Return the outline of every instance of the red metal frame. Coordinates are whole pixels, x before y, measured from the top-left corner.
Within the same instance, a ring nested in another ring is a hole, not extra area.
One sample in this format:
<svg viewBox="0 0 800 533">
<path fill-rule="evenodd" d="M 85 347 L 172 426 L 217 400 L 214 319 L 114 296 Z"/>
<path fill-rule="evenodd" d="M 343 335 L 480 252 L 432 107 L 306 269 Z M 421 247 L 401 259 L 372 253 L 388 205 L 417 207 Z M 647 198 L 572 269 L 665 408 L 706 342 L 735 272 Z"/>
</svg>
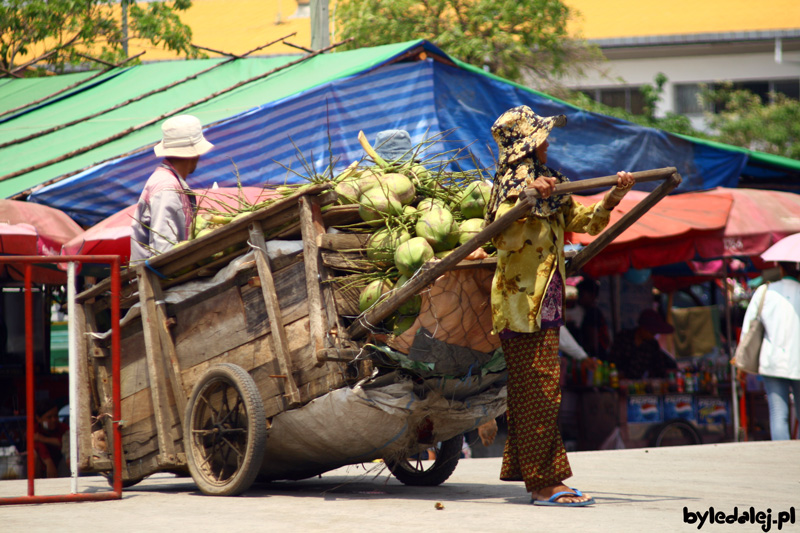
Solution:
<svg viewBox="0 0 800 533">
<path fill-rule="evenodd" d="M 121 417 L 120 360 L 120 339 L 119 332 L 120 310 L 120 279 L 121 257 L 117 255 L 76 255 L 72 256 L 10 256 L 0 257 L 0 263 L 17 263 L 25 265 L 24 286 L 25 284 L 26 384 L 28 490 L 27 496 L 0 498 L 0 505 L 58 502 L 94 501 L 120 499 L 122 495 L 122 481 L 121 477 L 122 459 L 121 437 L 119 424 Z M 113 455 L 114 463 L 113 490 L 109 492 L 93 493 L 76 493 L 57 495 L 36 496 L 34 490 L 35 456 L 33 448 L 34 436 L 34 351 L 33 326 L 32 264 L 69 262 L 111 264 L 111 270 L 112 367 L 113 431 Z"/>
</svg>

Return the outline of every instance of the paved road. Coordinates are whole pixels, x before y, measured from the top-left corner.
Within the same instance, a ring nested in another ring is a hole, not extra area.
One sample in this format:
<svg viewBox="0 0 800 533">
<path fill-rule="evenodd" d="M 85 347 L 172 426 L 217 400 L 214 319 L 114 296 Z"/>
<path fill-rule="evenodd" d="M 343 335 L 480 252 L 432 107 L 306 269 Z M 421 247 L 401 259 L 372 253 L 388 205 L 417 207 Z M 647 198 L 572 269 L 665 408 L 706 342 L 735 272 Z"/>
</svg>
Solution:
<svg viewBox="0 0 800 533">
<path fill-rule="evenodd" d="M 0 529 L 3 533 L 72 532 L 122 533 L 133 532 L 373 532 L 494 532 L 539 531 L 614 532 L 685 531 L 748 532 L 767 531 L 767 525 L 714 523 L 684 523 L 685 511 L 707 513 L 711 507 L 726 515 L 751 509 L 768 513 L 773 522 L 794 508 L 795 524 L 783 523 L 780 531 L 800 531 L 800 441 L 768 442 L 570 453 L 570 458 L 575 474 L 569 483 L 593 495 L 598 503 L 590 508 L 546 508 L 531 506 L 521 484 L 498 481 L 500 458 L 462 459 L 450 480 L 436 488 L 406 487 L 395 480 L 378 463 L 346 467 L 309 480 L 254 485 L 245 495 L 233 499 L 200 495 L 190 478 L 180 478 L 160 473 L 125 491 L 120 501 L 0 506 Z M 69 479 L 36 481 L 36 494 L 69 493 Z M 27 485 L 25 480 L 0 481 L 0 497 L 25 495 Z M 109 490 L 103 478 L 80 477 L 81 492 Z M 768 531 L 778 531 L 778 523 L 771 523 Z M 437 511 L 437 502 L 445 507 Z"/>
</svg>

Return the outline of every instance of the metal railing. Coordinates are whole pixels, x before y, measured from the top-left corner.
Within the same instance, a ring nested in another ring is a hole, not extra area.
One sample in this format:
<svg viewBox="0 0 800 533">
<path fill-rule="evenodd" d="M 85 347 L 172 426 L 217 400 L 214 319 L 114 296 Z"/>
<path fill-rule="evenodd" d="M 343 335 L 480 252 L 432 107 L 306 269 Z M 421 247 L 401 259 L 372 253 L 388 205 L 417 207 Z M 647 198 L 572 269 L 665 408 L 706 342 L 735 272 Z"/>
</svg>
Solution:
<svg viewBox="0 0 800 533">
<path fill-rule="evenodd" d="M 120 277 L 121 259 L 119 255 L 76 256 L 0 256 L 0 264 L 24 264 L 26 372 L 27 454 L 27 496 L 0 498 L 0 505 L 59 502 L 96 501 L 120 499 L 122 494 L 122 448 L 119 422 L 121 417 L 120 360 Z M 36 458 L 34 451 L 35 416 L 34 394 L 35 390 L 34 361 L 32 270 L 34 264 L 60 264 L 67 263 L 69 335 L 70 464 L 72 481 L 70 494 L 36 496 L 34 483 Z M 112 367 L 113 433 L 113 462 L 114 468 L 112 491 L 96 493 L 77 493 L 78 468 L 77 421 L 80 416 L 90 416 L 90 413 L 79 413 L 75 416 L 78 395 L 77 350 L 75 295 L 76 267 L 78 263 L 102 263 L 111 265 L 111 311 L 112 333 L 111 347 Z"/>
</svg>

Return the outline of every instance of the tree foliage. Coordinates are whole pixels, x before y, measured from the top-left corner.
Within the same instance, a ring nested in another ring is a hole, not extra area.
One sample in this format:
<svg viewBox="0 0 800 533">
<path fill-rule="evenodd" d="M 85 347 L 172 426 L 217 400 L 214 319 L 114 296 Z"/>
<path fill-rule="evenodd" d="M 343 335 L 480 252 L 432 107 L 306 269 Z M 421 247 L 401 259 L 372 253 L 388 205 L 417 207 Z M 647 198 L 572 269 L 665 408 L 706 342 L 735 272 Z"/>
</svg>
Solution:
<svg viewBox="0 0 800 533">
<path fill-rule="evenodd" d="M 713 89 L 707 88 L 700 94 L 701 102 L 708 107 L 714 106 L 720 111 L 716 114 L 706 113 L 709 126 L 715 131 L 717 141 L 800 160 L 800 101 L 789 98 L 779 93 L 771 93 L 766 103 L 757 95 L 745 90 L 735 90 L 729 82 Z"/>
<path fill-rule="evenodd" d="M 531 76 L 544 84 L 593 64 L 601 58 L 599 51 L 585 42 L 570 38 L 567 31 L 567 21 L 576 14 L 561 0 L 339 0 L 335 13 L 337 33 L 342 39 L 355 38 L 350 48 L 365 47 L 419 39 L 430 40 L 454 57 L 473 65 L 486 68 L 491 72 L 507 79 L 519 81 Z"/>
<path fill-rule="evenodd" d="M 0 67 L 9 71 L 24 63 L 24 59 L 42 55 L 49 51 L 55 52 L 46 58 L 47 63 L 58 69 L 68 63 L 75 63 L 81 61 L 78 53 L 83 52 L 107 61 L 115 62 L 124 59 L 122 20 L 119 0 L 3 0 L 0 4 Z M 128 8 L 128 39 L 141 39 L 191 57 L 197 57 L 197 51 L 191 47 L 191 29 L 180 21 L 179 12 L 191 7 L 191 0 L 180 0 L 151 2 L 141 5 L 123 0 Z"/>
</svg>

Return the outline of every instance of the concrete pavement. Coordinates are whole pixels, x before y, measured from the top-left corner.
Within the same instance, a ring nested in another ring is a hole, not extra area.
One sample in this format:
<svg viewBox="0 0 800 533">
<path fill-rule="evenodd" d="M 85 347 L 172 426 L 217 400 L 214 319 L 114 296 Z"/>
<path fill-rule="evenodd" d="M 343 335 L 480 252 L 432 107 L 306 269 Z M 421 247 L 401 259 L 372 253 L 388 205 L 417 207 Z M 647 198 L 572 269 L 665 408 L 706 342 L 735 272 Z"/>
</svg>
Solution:
<svg viewBox="0 0 800 533">
<path fill-rule="evenodd" d="M 800 531 L 800 441 L 746 443 L 569 453 L 575 475 L 568 483 L 594 496 L 598 504 L 587 508 L 547 508 L 530 505 L 522 484 L 499 481 L 500 458 L 462 459 L 452 477 L 441 486 L 428 488 L 408 487 L 399 483 L 378 463 L 345 467 L 312 479 L 255 485 L 244 496 L 229 498 L 203 496 L 190 479 L 160 473 L 125 491 L 121 501 L 0 506 L 0 531 L 5 533 L 70 532 L 231 532 L 254 531 L 297 532 L 459 532 L 574 531 L 578 532 L 717 531 L 778 531 L 778 519 L 784 520 L 779 531 Z M 36 494 L 69 493 L 69 479 L 36 481 Z M 717 519 L 731 517 L 737 508 L 739 518 L 752 507 L 758 520 L 741 523 L 711 523 L 707 514 L 712 506 Z M 26 480 L 0 481 L 0 497 L 25 495 Z M 80 492 L 108 491 L 107 482 L 100 477 L 81 477 Z"/>
</svg>

